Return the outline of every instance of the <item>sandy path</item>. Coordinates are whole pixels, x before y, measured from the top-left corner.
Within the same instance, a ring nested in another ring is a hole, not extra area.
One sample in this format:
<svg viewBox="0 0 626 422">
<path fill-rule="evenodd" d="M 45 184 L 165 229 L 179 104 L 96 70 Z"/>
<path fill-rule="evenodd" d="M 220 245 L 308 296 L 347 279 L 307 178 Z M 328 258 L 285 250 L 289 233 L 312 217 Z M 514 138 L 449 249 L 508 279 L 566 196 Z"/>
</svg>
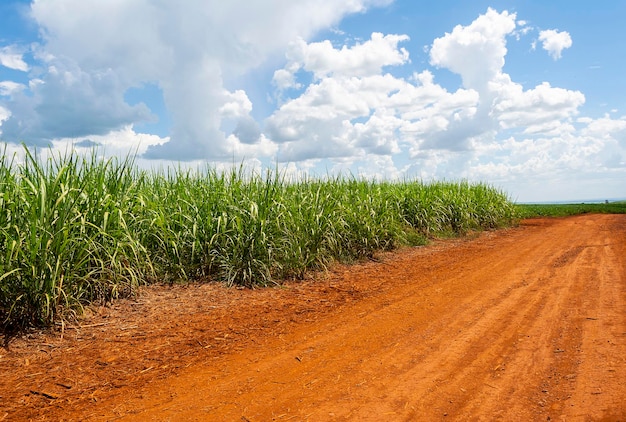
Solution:
<svg viewBox="0 0 626 422">
<path fill-rule="evenodd" d="M 154 311 L 129 311 L 131 304 L 105 316 L 117 324 L 103 329 L 96 314 L 89 326 L 55 344 L 45 360 L 31 348 L 33 343 L 54 341 L 46 337 L 20 341 L 0 362 L 0 371 L 14 370 L 10 379 L 13 395 L 0 386 L 0 400 L 5 400 L 6 420 L 29 418 L 37 420 L 119 420 L 312 421 L 341 420 L 375 421 L 452 420 L 501 420 L 626 421 L 626 216 L 591 215 L 564 219 L 526 221 L 520 228 L 484 234 L 472 240 L 452 241 L 384 256 L 381 262 L 341 268 L 325 279 L 268 291 L 220 292 L 216 286 L 193 290 L 185 289 L 175 298 L 186 305 L 178 310 L 166 296 L 167 315 L 157 314 L 158 300 L 142 305 Z M 80 351 L 73 364 L 54 362 L 69 360 L 72 349 Z M 27 372 L 44 373 L 28 381 Z M 122 333 L 133 332 L 125 341 Z"/>
</svg>

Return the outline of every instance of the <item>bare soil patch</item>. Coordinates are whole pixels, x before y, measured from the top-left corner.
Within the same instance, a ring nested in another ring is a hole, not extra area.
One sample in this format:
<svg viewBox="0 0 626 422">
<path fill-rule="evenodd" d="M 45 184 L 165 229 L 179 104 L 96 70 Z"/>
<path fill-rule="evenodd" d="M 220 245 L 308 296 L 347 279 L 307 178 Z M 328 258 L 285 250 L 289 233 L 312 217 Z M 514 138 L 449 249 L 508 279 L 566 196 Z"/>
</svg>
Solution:
<svg viewBox="0 0 626 422">
<path fill-rule="evenodd" d="M 406 249 L 363 264 L 335 267 L 332 271 L 303 282 L 290 282 L 279 288 L 252 290 L 227 289 L 217 284 L 145 288 L 136 299 L 119 301 L 108 307 L 95 308 L 77 325 L 55 333 L 33 333 L 13 341 L 8 349 L 0 349 L 0 420 L 213 420 L 218 421 L 435 420 L 513 420 L 626 421 L 626 215 L 587 215 L 569 218 L 525 220 L 519 228 L 483 233 L 471 239 L 439 241 L 427 247 Z"/>
</svg>

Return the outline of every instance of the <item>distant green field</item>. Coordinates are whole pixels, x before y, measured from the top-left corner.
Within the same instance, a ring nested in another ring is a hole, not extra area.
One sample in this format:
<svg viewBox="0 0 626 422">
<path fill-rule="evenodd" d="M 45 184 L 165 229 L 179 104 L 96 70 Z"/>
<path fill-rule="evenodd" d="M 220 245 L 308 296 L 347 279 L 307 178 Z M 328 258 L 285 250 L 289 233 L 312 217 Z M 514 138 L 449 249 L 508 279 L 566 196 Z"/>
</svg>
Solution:
<svg viewBox="0 0 626 422">
<path fill-rule="evenodd" d="M 600 203 L 556 204 L 516 204 L 519 218 L 548 217 L 559 217 L 576 215 L 589 213 L 622 214 L 626 213 L 626 201 L 618 201 L 620 202 Z"/>
</svg>

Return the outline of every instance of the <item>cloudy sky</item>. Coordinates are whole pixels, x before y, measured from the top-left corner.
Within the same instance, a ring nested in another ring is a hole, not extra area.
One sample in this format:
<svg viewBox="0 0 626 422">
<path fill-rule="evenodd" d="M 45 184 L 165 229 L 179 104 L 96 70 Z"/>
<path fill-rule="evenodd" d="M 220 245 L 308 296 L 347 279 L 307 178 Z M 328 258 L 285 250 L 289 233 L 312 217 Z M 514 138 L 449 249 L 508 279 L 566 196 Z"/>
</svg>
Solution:
<svg viewBox="0 0 626 422">
<path fill-rule="evenodd" d="M 279 166 L 288 172 L 303 172 L 321 176 L 343 172 L 366 177 L 485 181 L 505 190 L 516 201 L 552 201 L 626 198 L 626 56 L 624 52 L 626 1 L 585 2 L 530 0 L 441 0 L 433 3 L 404 0 L 189 0 L 183 2 L 162 0 L 3 0 L 0 4 L 0 137 L 7 152 L 20 151 L 20 143 L 64 151 L 70 146 L 84 152 L 95 147 L 103 154 L 139 153 L 138 163 L 143 166 L 160 165 L 173 161 L 191 165 L 208 162 L 218 166 L 242 162 L 251 167 Z"/>
</svg>

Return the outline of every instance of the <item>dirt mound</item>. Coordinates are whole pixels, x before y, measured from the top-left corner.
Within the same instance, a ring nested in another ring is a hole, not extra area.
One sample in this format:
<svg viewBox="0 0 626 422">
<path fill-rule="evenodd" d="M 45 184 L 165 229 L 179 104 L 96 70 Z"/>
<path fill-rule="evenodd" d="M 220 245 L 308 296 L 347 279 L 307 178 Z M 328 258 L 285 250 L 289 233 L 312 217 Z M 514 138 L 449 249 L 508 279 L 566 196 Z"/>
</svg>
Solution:
<svg viewBox="0 0 626 422">
<path fill-rule="evenodd" d="M 588 215 L 570 218 L 526 220 L 520 228 L 483 233 L 473 239 L 442 241 L 425 248 L 415 248 L 380 256 L 377 262 L 335 268 L 330 274 L 272 289 L 248 290 L 227 289 L 213 284 L 173 288 L 155 287 L 145 289 L 137 300 L 116 302 L 112 307 L 95 309 L 79 326 L 65 328 L 63 335 L 35 334 L 13 341 L 9 350 L 0 349 L 0 420 L 230 420 L 235 421 L 408 420 L 626 420 L 626 264 L 626 215 Z"/>
</svg>

